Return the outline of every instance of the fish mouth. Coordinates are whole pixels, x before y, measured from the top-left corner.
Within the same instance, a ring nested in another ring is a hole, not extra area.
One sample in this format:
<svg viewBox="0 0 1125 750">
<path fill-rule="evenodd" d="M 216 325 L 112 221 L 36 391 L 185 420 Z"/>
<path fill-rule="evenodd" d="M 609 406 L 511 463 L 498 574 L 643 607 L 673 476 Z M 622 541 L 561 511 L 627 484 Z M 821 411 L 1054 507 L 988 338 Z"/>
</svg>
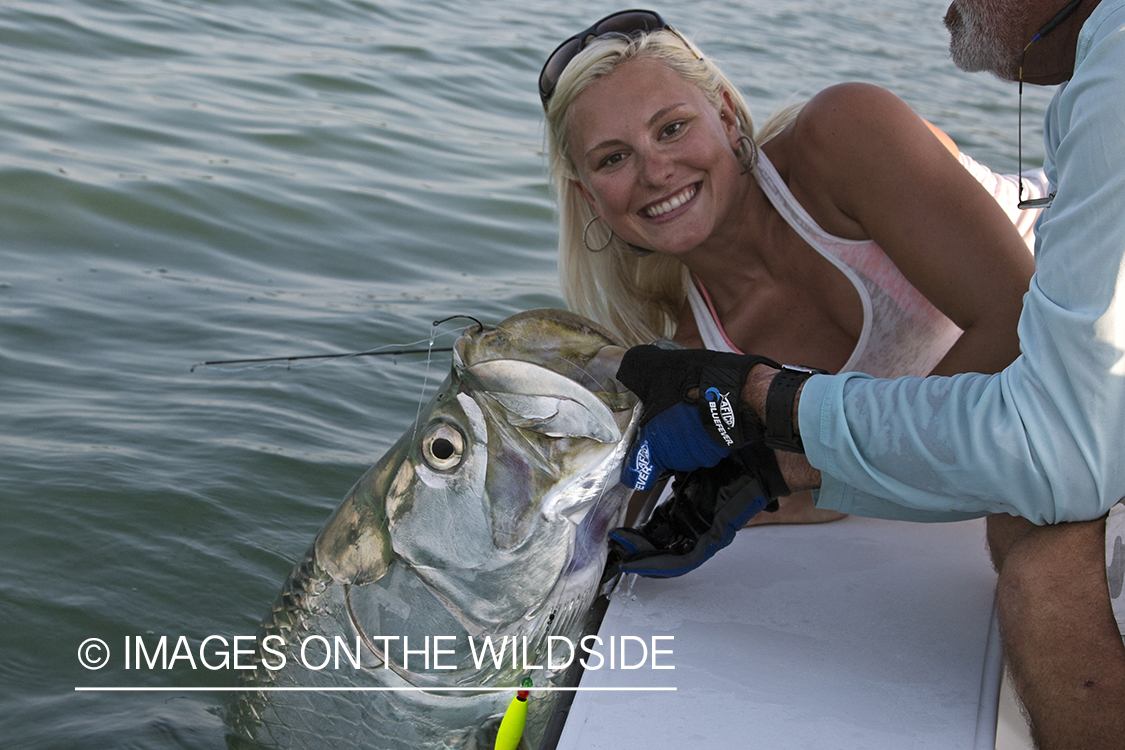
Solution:
<svg viewBox="0 0 1125 750">
<path fill-rule="evenodd" d="M 688 203 L 697 196 L 701 183 L 696 182 L 684 188 L 670 197 L 654 202 L 643 208 L 639 212 L 642 216 L 652 219 L 663 217 Z"/>
<path fill-rule="evenodd" d="M 363 643 L 373 656 L 405 682 L 418 687 L 440 689 L 444 682 L 444 678 L 440 676 L 431 676 L 419 674 L 405 669 L 395 664 L 393 659 L 383 650 L 378 647 L 362 626 L 352 604 L 351 595 L 352 586 L 345 583 L 343 596 L 348 619 Z"/>
</svg>

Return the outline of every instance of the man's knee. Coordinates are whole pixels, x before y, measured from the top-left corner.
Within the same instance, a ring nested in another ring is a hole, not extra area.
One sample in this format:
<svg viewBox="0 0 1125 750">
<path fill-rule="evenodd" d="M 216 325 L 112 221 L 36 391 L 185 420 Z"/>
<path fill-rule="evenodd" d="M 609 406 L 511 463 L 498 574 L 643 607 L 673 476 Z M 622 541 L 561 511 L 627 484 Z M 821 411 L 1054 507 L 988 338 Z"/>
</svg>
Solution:
<svg viewBox="0 0 1125 750">
<path fill-rule="evenodd" d="M 1111 609 L 1105 559 L 1105 520 L 1032 528 L 1012 545 L 1000 571 L 997 593 L 1005 651 L 1020 697 L 1030 717 L 1032 729 L 1040 748 L 1119 747 L 1125 732 L 1125 650 Z"/>
<path fill-rule="evenodd" d="M 1093 521 L 1042 526 L 1029 525 L 1014 539 L 1010 536 L 1004 567 L 1012 566 L 1013 583 L 1028 585 L 1058 585 L 1075 573 L 1088 574 L 1094 568 L 1104 579 L 1105 567 L 1104 542 L 1105 519 L 1098 519 Z M 994 534 L 990 527 L 990 543 Z M 1017 518 L 1012 521 L 1027 521 Z"/>
<path fill-rule="evenodd" d="M 1002 626 L 1008 639 L 1030 629 L 1047 628 L 1058 636 L 1060 627 L 1064 631 L 1072 627 L 1082 630 L 1086 623 L 1073 620 L 1093 603 L 1108 607 L 1108 593 L 1105 570 L 1104 539 L 1105 521 L 1101 520 L 1030 528 L 1009 545 L 1006 550 L 997 585 L 997 595 Z"/>
</svg>

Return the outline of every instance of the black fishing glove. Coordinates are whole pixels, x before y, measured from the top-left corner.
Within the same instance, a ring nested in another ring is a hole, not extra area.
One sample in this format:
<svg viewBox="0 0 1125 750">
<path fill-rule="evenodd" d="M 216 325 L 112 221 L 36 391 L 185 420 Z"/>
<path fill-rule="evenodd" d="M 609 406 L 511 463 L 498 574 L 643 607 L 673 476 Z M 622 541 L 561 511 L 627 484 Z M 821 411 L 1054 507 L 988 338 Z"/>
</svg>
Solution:
<svg viewBox="0 0 1125 750">
<path fill-rule="evenodd" d="M 685 471 L 714 466 L 733 450 L 762 437 L 762 421 L 741 403 L 741 393 L 749 370 L 757 363 L 780 369 L 779 364 L 768 358 L 695 349 L 664 349 L 654 344 L 630 348 L 624 356 L 616 378 L 636 394 L 645 405 L 639 431 L 622 470 L 621 482 L 638 490 L 650 489 L 665 470 Z M 698 388 L 698 397 L 688 398 L 688 391 Z"/>
<path fill-rule="evenodd" d="M 777 497 L 788 495 L 789 490 L 782 476 L 773 451 L 759 442 L 750 444 L 734 452 L 715 466 L 674 475 L 672 497 L 656 508 L 650 520 L 638 529 L 618 528 L 610 531 L 611 564 L 615 563 L 620 571 L 647 577 L 675 577 L 695 569 L 732 541 L 737 531 L 762 510 L 772 511 L 777 509 Z"/>
</svg>

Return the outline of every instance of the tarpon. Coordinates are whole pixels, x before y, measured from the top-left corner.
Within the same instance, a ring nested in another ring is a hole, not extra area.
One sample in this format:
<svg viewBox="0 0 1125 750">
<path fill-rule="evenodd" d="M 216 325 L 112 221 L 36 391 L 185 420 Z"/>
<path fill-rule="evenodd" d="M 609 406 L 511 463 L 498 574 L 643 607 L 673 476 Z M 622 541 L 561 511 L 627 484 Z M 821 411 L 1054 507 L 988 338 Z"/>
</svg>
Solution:
<svg viewBox="0 0 1125 750">
<path fill-rule="evenodd" d="M 319 688 L 315 691 L 255 691 L 241 693 L 226 709 L 231 747 L 425 749 L 448 748 L 492 750 L 499 722 L 521 679 L 530 676 L 535 688 L 560 685 L 567 643 L 579 645 L 586 614 L 596 596 L 606 558 L 608 530 L 621 523 L 629 492 L 617 479 L 638 418 L 637 400 L 613 378 L 623 351 L 608 333 L 585 318 L 557 309 L 520 313 L 494 326 L 469 326 L 454 344 L 451 373 L 414 424 L 347 495 L 294 568 L 259 633 L 249 686 Z M 532 691 L 521 748 L 537 749 L 558 692 Z M 450 688 L 507 687 L 505 692 L 453 691 Z M 345 691 L 340 688 L 392 688 L 396 690 Z M 547 645 L 555 645 L 553 661 L 548 659 Z"/>
</svg>

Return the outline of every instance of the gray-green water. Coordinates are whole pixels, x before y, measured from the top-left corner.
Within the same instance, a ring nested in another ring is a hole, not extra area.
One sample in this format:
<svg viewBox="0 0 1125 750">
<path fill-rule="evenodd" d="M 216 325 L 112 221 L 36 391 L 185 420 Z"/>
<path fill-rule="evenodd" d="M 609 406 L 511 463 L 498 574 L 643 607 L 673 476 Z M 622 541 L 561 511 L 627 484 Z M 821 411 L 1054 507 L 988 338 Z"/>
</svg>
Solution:
<svg viewBox="0 0 1125 750">
<path fill-rule="evenodd" d="M 549 49 L 617 6 L 596 2 L 289 0 L 5 0 L 0 3 L 0 542 L 6 574 L 0 579 L 0 745 L 6 748 L 220 748 L 224 745 L 217 692 L 77 693 L 75 686 L 215 687 L 233 684 L 230 671 L 124 669 L 125 637 L 251 635 L 294 561 L 353 482 L 410 423 L 420 400 L 443 376 L 449 360 L 359 358 L 312 367 L 189 372 L 196 360 L 347 351 L 427 340 L 433 319 L 464 312 L 492 322 L 529 307 L 561 305 L 555 275 L 553 209 L 545 173 L 536 75 Z M 863 80 L 890 87 L 981 161 L 1006 171 L 1015 171 L 1016 89 L 986 76 L 959 73 L 948 60 L 941 2 L 905 0 L 705 0 L 655 7 L 717 59 L 746 93 L 757 116 L 837 81 Z M 1040 119 L 1050 91 L 1031 90 L 1025 101 L 1026 160 L 1041 159 Z M 90 672 L 78 663 L 78 646 L 88 638 L 103 638 L 113 652 L 108 667 Z M 447 346 L 458 326 L 448 323 L 436 343 Z"/>
</svg>

